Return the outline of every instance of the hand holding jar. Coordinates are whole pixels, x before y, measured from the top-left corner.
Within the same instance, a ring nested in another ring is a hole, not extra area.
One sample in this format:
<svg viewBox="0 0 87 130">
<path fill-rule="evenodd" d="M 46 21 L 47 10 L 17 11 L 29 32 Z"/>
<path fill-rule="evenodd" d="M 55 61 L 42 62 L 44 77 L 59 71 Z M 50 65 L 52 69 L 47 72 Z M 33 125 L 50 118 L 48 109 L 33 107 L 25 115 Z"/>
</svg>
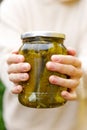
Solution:
<svg viewBox="0 0 87 130">
<path fill-rule="evenodd" d="M 13 82 L 14 82 L 16 87 L 11 91 L 14 93 L 18 93 L 18 96 L 20 103 L 28 107 L 41 108 L 50 108 L 57 107 L 62 105 L 68 100 L 72 100 L 76 99 L 77 95 L 76 94 L 76 89 L 79 84 L 81 76 L 82 76 L 81 63 L 75 56 L 75 51 L 70 49 L 66 50 L 62 43 L 64 38 L 63 35 L 55 35 L 53 36 L 48 34 L 48 36 L 40 37 L 42 36 L 36 37 L 34 35 L 33 39 L 34 39 L 32 43 L 31 42 L 32 38 L 30 38 L 29 33 L 27 39 L 25 39 L 24 34 L 23 39 L 25 44 L 21 47 L 19 53 L 20 53 L 18 56 L 18 52 L 15 52 L 8 58 L 7 63 L 9 64 L 8 71 L 9 75 L 9 79 Z M 37 40 L 38 42 L 40 44 L 37 44 Z M 31 45 L 29 44 L 27 43 L 31 43 Z"/>
</svg>

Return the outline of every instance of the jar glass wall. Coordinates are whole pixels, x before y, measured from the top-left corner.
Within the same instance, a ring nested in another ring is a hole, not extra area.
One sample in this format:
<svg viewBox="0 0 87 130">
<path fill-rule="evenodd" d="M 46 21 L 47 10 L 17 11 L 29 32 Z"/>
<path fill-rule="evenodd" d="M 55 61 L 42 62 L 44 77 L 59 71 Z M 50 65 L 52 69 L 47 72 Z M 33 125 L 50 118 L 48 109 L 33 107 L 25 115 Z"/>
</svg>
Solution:
<svg viewBox="0 0 87 130">
<path fill-rule="evenodd" d="M 66 55 L 67 53 L 67 51 L 63 43 L 65 38 L 65 36 L 64 34 L 52 33 L 51 32 L 47 33 L 39 32 L 40 33 L 36 33 L 32 32 L 34 33 L 26 33 L 22 35 L 22 38 L 23 44 L 20 49 L 19 52 L 20 54 L 24 55 L 25 59 L 25 62 L 27 62 L 31 64 L 31 70 L 29 71 L 29 75 L 30 79 L 25 82 L 23 82 L 19 83 L 23 86 L 23 90 L 18 96 L 18 98 L 21 104 L 25 105 L 24 106 L 36 108 L 50 108 L 57 107 L 62 105 L 66 102 L 64 98 L 60 95 L 62 91 L 67 89 L 67 88 L 56 85 L 54 85 L 49 82 L 49 77 L 52 75 L 56 75 L 65 78 L 67 78 L 67 76 L 63 74 L 57 73 L 59 72 L 54 72 L 47 70 L 46 65 L 47 62 L 51 60 L 51 56 L 54 54 L 61 54 Z"/>
</svg>

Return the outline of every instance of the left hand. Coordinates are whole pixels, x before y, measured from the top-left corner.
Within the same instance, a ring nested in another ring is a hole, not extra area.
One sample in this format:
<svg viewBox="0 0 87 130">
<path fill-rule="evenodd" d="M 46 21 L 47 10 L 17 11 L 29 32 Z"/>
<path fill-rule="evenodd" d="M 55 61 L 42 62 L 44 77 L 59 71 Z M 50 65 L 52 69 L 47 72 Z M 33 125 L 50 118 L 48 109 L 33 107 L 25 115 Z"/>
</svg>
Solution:
<svg viewBox="0 0 87 130">
<path fill-rule="evenodd" d="M 49 77 L 49 79 L 50 83 L 58 85 L 69 88 L 69 91 L 62 91 L 61 95 L 67 100 L 75 100 L 77 98 L 76 89 L 78 86 L 80 82 L 80 77 L 81 79 L 82 75 L 81 63 L 77 57 L 75 57 L 76 52 L 74 51 L 76 50 L 68 49 L 68 54 L 70 55 L 54 55 L 51 57 L 51 61 L 49 61 L 46 65 L 47 69 L 49 70 L 58 72 L 64 74 L 68 75 L 71 78 L 67 79 L 63 78 L 53 75 Z"/>
</svg>

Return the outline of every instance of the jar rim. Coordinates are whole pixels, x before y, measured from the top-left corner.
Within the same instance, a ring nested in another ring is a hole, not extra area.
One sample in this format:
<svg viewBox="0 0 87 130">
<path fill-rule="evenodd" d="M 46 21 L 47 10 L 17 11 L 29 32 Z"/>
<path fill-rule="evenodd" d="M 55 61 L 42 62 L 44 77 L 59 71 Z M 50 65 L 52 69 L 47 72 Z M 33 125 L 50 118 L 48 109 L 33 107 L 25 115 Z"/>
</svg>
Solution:
<svg viewBox="0 0 87 130">
<path fill-rule="evenodd" d="M 45 37 L 50 37 L 61 38 L 65 39 L 65 34 L 62 33 L 58 33 L 54 31 L 33 31 L 29 32 L 26 32 L 21 35 L 21 39 L 23 39 L 33 37 L 42 37 L 40 36 Z"/>
</svg>

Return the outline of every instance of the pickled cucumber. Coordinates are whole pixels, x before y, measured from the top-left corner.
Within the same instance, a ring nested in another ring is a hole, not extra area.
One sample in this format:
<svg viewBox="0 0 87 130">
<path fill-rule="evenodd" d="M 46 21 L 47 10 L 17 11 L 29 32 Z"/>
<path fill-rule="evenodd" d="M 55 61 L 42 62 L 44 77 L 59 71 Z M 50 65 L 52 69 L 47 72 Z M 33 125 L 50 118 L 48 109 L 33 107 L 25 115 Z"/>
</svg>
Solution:
<svg viewBox="0 0 87 130">
<path fill-rule="evenodd" d="M 48 70 L 47 71 L 46 64 L 49 60 L 50 61 L 51 56 L 54 54 L 62 54 L 66 55 L 67 53 L 67 51 L 63 45 L 62 43 L 58 44 L 57 42 L 47 43 L 43 41 L 44 42 L 43 45 L 39 43 L 39 45 L 33 42 L 31 46 L 27 45 L 23 46 L 23 48 L 20 48 L 20 49 L 19 53 L 25 56 L 25 61 L 30 63 L 32 68 L 31 69 L 29 73 L 29 80 L 25 82 L 23 82 L 19 83 L 24 87 L 22 92 L 20 93 L 18 97 L 20 102 L 24 105 L 29 107 L 40 108 L 48 108 L 57 107 L 63 105 L 66 101 L 62 96 L 61 98 L 61 93 L 63 90 L 67 90 L 67 88 L 56 85 L 51 84 L 49 81 L 49 76 L 52 75 L 56 75 L 65 78 L 67 78 L 67 76 L 63 74 L 61 74 L 57 72 L 52 72 Z"/>
</svg>

